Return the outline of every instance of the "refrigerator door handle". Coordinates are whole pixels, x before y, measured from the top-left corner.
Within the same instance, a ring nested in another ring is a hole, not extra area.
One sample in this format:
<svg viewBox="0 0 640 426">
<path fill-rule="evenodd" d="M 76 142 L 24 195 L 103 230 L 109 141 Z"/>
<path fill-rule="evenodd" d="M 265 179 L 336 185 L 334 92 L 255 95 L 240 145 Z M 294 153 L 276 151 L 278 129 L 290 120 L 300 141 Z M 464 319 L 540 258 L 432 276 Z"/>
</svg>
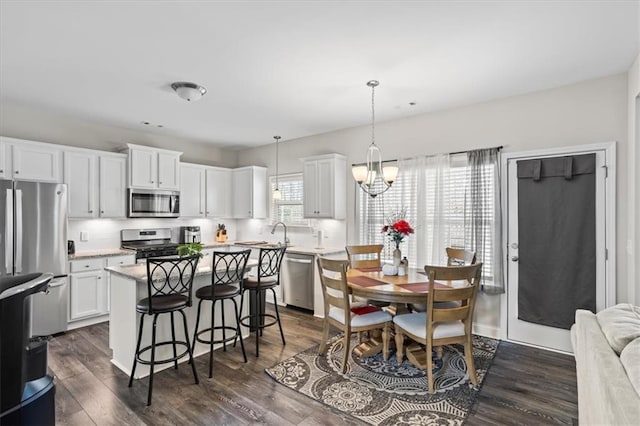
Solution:
<svg viewBox="0 0 640 426">
<path fill-rule="evenodd" d="M 10 276 L 13 272 L 13 190 L 7 188 L 5 198 L 6 198 L 5 217 L 5 270 Z"/>
<path fill-rule="evenodd" d="M 16 204 L 15 208 L 16 212 L 16 216 L 15 223 L 16 221 L 15 234 L 16 241 L 15 262 L 15 273 L 22 273 L 22 249 L 23 241 L 22 206 L 22 197 L 23 193 L 21 189 L 15 189 Z"/>
</svg>

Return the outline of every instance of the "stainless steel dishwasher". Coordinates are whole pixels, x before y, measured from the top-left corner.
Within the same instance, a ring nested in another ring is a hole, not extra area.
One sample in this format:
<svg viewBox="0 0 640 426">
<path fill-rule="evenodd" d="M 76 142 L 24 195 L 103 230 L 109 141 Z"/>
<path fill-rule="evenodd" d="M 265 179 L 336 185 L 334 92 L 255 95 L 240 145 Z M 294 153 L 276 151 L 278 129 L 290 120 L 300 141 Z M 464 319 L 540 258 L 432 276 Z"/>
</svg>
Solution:
<svg viewBox="0 0 640 426">
<path fill-rule="evenodd" d="M 294 253 L 287 253 L 284 258 L 283 279 L 284 300 L 286 304 L 311 310 L 314 308 L 314 256 Z"/>
</svg>

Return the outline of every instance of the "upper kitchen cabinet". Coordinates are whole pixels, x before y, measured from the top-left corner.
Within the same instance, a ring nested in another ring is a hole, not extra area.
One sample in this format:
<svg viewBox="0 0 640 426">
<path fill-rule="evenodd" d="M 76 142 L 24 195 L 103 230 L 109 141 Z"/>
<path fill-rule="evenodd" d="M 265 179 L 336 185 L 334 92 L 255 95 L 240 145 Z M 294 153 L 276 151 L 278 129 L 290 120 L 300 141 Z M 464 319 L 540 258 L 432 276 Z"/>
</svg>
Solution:
<svg viewBox="0 0 640 426">
<path fill-rule="evenodd" d="M 126 155 L 103 153 L 96 151 L 84 150 L 80 151 L 65 151 L 64 156 L 64 181 L 69 187 L 69 218 L 126 218 Z"/>
<path fill-rule="evenodd" d="M 185 217 L 205 217 L 206 190 L 206 167 L 201 165 L 181 163 L 180 168 L 180 216 Z"/>
<path fill-rule="evenodd" d="M 182 153 L 178 152 L 156 149 L 138 145 L 128 144 L 130 188 L 152 189 L 180 190 L 179 178 L 180 174 L 179 160 Z"/>
<path fill-rule="evenodd" d="M 338 154 L 329 154 L 318 156 L 303 158 L 303 160 L 304 218 L 321 218 L 346 219 L 346 157 Z"/>
<path fill-rule="evenodd" d="M 7 179 L 10 175 L 9 171 L 10 165 L 8 164 L 7 153 L 9 146 L 1 137 L 0 140 L 0 179 Z"/>
<path fill-rule="evenodd" d="M 208 167 L 206 170 L 206 216 L 217 218 L 228 218 L 232 217 L 232 173 L 230 169 L 214 167 Z"/>
<path fill-rule="evenodd" d="M 62 150 L 53 145 L 33 142 L 10 138 L 1 138 L 1 140 L 4 151 L 2 157 L 5 160 L 0 160 L 0 168 L 5 171 L 2 173 L 3 177 L 19 180 L 62 183 Z"/>
<path fill-rule="evenodd" d="M 232 170 L 232 182 L 233 218 L 267 218 L 267 198 L 266 167 L 249 166 Z"/>
</svg>

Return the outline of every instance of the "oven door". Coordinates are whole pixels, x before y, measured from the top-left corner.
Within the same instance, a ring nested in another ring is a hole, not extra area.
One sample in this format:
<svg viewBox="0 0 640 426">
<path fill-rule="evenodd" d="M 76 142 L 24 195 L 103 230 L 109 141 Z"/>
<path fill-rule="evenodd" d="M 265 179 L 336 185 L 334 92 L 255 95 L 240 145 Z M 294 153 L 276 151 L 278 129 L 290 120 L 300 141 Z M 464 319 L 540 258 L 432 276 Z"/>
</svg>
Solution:
<svg viewBox="0 0 640 426">
<path fill-rule="evenodd" d="M 156 217 L 175 218 L 179 217 L 179 191 L 173 191 L 144 190 L 136 189 L 129 189 L 128 206 L 128 217 Z"/>
</svg>

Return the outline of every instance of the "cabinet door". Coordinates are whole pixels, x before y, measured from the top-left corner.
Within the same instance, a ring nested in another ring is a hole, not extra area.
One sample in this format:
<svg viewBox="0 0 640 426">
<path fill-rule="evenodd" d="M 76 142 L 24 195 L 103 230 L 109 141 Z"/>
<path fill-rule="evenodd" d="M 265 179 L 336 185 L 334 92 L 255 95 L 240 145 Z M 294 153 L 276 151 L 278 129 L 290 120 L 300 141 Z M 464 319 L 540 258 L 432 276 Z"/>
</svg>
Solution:
<svg viewBox="0 0 640 426">
<path fill-rule="evenodd" d="M 179 155 L 171 153 L 158 152 L 158 188 L 170 190 L 180 190 L 180 166 Z"/>
<path fill-rule="evenodd" d="M 108 267 L 117 266 L 134 265 L 136 262 L 135 255 L 125 255 L 121 256 L 108 257 L 106 260 Z M 111 304 L 110 295 L 111 297 L 110 288 L 111 284 L 109 279 L 110 275 L 107 275 L 106 300 L 106 311 L 110 313 L 110 302 Z"/>
<path fill-rule="evenodd" d="M 206 213 L 207 217 L 224 218 L 232 217 L 231 210 L 231 171 L 226 169 L 207 169 L 206 174 Z"/>
<path fill-rule="evenodd" d="M 91 218 L 97 216 L 96 201 L 97 194 L 96 175 L 96 162 L 97 158 L 94 154 L 82 152 L 64 152 L 64 181 L 68 187 L 68 192 L 69 218 Z"/>
<path fill-rule="evenodd" d="M 303 168 L 303 213 L 305 218 L 313 218 L 317 217 L 318 210 L 317 207 L 317 193 L 318 189 L 317 172 L 317 161 L 305 161 Z"/>
<path fill-rule="evenodd" d="M 157 155 L 154 150 L 137 149 L 130 149 L 129 156 L 130 165 L 129 169 L 130 177 L 130 187 L 143 188 L 152 189 L 157 187 Z"/>
<path fill-rule="evenodd" d="M 180 179 L 181 184 L 180 191 L 180 216 L 189 217 L 204 217 L 205 198 L 206 194 L 205 189 L 205 168 L 200 166 L 186 165 L 180 165 L 181 176 Z"/>
<path fill-rule="evenodd" d="M 4 178 L 8 178 L 10 175 L 9 171 L 8 156 L 8 151 L 11 146 L 1 140 L 0 141 L 0 179 Z"/>
<path fill-rule="evenodd" d="M 13 167 L 12 176 L 14 179 L 61 183 L 62 179 L 61 162 L 62 164 L 62 151 L 57 149 L 44 146 L 18 143 L 12 146 L 12 160 Z"/>
<path fill-rule="evenodd" d="M 88 317 L 105 314 L 107 313 L 106 290 L 106 280 L 104 271 L 94 271 L 92 272 L 73 274 L 70 277 L 70 320 L 76 320 Z"/>
<path fill-rule="evenodd" d="M 323 159 L 317 161 L 316 187 L 316 217 L 329 218 L 333 217 L 334 213 L 334 171 L 334 163 L 332 159 Z"/>
<path fill-rule="evenodd" d="M 253 171 L 250 169 L 241 169 L 232 171 L 232 184 L 233 192 L 232 196 L 233 200 L 233 218 L 252 218 L 253 212 Z"/>
<path fill-rule="evenodd" d="M 126 218 L 126 158 L 122 157 L 100 156 L 99 161 L 99 216 L 105 218 Z"/>
</svg>

